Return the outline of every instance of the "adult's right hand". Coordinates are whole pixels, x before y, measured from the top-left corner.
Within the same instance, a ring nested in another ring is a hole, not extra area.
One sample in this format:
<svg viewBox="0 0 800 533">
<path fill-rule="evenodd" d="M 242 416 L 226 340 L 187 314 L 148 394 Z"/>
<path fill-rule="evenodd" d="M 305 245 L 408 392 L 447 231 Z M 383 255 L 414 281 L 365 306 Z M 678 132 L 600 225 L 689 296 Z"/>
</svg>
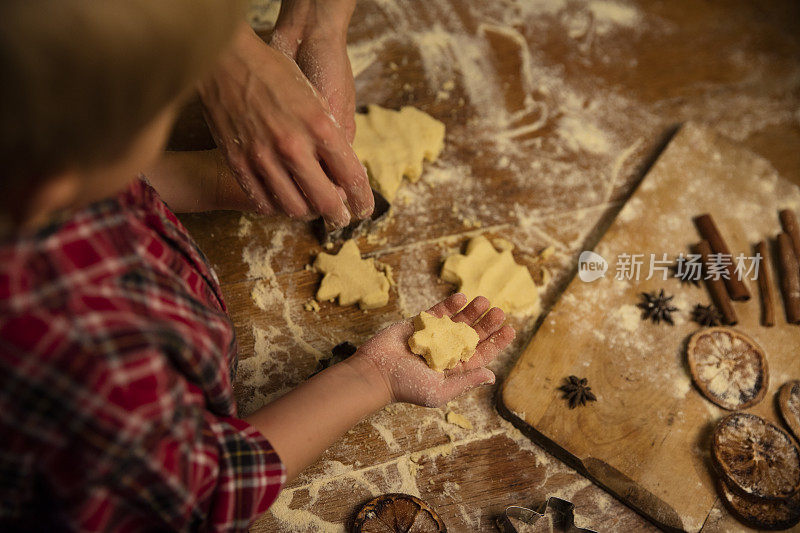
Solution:
<svg viewBox="0 0 800 533">
<path fill-rule="evenodd" d="M 330 108 L 292 60 L 260 40 L 248 26 L 243 25 L 230 49 L 223 57 L 214 73 L 200 84 L 199 90 L 212 133 L 243 189 L 253 201 L 256 211 L 263 213 L 283 212 L 293 218 L 310 219 L 320 215 L 333 227 L 348 225 L 352 216 L 359 219 L 369 217 L 374 206 L 374 200 L 365 171 L 346 139 L 345 133 L 331 116 Z"/>
</svg>

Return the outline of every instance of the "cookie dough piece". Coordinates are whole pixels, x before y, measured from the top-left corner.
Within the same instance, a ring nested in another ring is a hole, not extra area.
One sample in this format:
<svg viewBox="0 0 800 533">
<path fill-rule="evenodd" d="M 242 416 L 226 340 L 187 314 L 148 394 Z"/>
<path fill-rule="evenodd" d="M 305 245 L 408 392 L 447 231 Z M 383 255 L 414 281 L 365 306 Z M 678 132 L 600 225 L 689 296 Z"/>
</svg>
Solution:
<svg viewBox="0 0 800 533">
<path fill-rule="evenodd" d="M 411 352 L 423 356 L 431 369 L 441 372 L 454 367 L 462 361 L 467 361 L 474 353 L 479 341 L 478 333 L 470 326 L 461 322 L 454 322 L 448 317 L 437 318 L 426 312 L 421 312 L 414 320 L 415 333 L 410 337 L 408 342 Z"/>
<path fill-rule="evenodd" d="M 472 430 L 473 426 L 471 422 L 464 416 L 453 411 L 448 411 L 446 414 L 446 421 L 451 424 L 453 424 L 464 429 Z"/>
<path fill-rule="evenodd" d="M 326 301 L 338 298 L 339 305 L 348 306 L 358 302 L 362 309 L 371 309 L 381 307 L 388 303 L 390 283 L 386 275 L 377 269 L 372 258 L 366 259 L 361 258 L 360 250 L 354 240 L 349 240 L 344 243 L 338 254 L 333 255 L 322 252 L 318 255 L 313 266 L 319 271 L 325 274 L 316 295 L 317 301 Z"/>
<path fill-rule="evenodd" d="M 458 284 L 458 292 L 464 293 L 470 301 L 477 296 L 484 296 L 489 299 L 492 305 L 500 308 L 507 313 L 516 314 L 537 314 L 540 309 L 540 301 L 538 289 L 529 271 L 526 267 L 515 262 L 511 250 L 513 246 L 505 246 L 498 252 L 484 236 L 476 236 L 469 242 L 465 254 L 453 254 L 445 260 L 440 277 L 445 281 Z"/>
<path fill-rule="evenodd" d="M 356 130 L 353 148 L 358 157 L 367 169 L 372 187 L 389 201 L 393 201 L 402 182 L 403 175 L 413 182 L 418 181 L 422 173 L 422 160 L 436 161 L 444 146 L 445 124 L 425 113 L 413 107 L 404 107 L 397 111 L 386 109 L 376 105 L 369 105 L 367 114 L 359 113 L 355 114 Z"/>
</svg>

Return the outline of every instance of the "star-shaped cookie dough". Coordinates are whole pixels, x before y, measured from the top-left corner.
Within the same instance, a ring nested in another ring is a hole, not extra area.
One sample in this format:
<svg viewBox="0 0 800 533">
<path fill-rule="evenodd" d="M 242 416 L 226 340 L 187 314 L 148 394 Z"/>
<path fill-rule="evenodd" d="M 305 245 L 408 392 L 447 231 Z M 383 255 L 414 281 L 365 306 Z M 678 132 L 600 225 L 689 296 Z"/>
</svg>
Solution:
<svg viewBox="0 0 800 533">
<path fill-rule="evenodd" d="M 474 353 L 479 341 L 478 333 L 466 323 L 452 321 L 449 317 L 438 318 L 426 312 L 421 312 L 414 320 L 415 333 L 410 337 L 408 343 L 412 352 L 424 357 L 429 367 L 440 372 L 454 367 L 462 361 L 468 360 Z"/>
<path fill-rule="evenodd" d="M 367 114 L 355 113 L 356 131 L 353 148 L 358 157 L 368 170 L 370 181 L 373 188 L 391 202 L 401 185 L 404 176 L 413 182 L 418 181 L 422 173 L 424 160 L 435 161 L 444 147 L 445 125 L 424 112 L 412 107 L 406 106 L 397 111 L 369 104 Z"/>
<path fill-rule="evenodd" d="M 338 297 L 339 305 L 346 306 L 358 302 L 362 309 L 369 309 L 381 307 L 388 303 L 390 283 L 386 275 L 377 269 L 372 258 L 362 259 L 359 249 L 354 240 L 349 240 L 344 243 L 338 254 L 333 255 L 322 252 L 316 258 L 314 266 L 317 270 L 325 274 L 316 295 L 317 301 L 331 301 Z"/>
<path fill-rule="evenodd" d="M 526 266 L 515 263 L 510 244 L 500 251 L 495 250 L 494 246 L 482 235 L 471 239 L 464 254 L 453 254 L 445 260 L 440 276 L 445 281 L 459 284 L 458 291 L 466 295 L 469 301 L 478 296 L 483 296 L 489 299 L 492 305 L 500 308 L 507 313 L 516 314 L 535 314 L 539 312 L 540 304 L 538 289 Z"/>
</svg>

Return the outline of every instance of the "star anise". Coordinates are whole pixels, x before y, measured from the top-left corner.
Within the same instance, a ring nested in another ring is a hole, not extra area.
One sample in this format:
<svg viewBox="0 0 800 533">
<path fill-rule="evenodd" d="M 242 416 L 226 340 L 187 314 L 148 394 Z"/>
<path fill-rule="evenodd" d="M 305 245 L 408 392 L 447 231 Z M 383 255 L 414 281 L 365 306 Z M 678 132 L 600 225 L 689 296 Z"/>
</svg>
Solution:
<svg viewBox="0 0 800 533">
<path fill-rule="evenodd" d="M 688 261 L 686 257 L 680 254 L 676 259 L 674 264 L 669 267 L 673 277 L 679 280 L 682 285 L 688 284 L 699 288 L 701 277 L 698 272 L 692 272 L 686 265 Z"/>
<path fill-rule="evenodd" d="M 722 314 L 712 305 L 707 305 L 697 304 L 692 311 L 692 320 L 702 326 L 707 327 L 719 326 L 722 322 Z"/>
<path fill-rule="evenodd" d="M 597 399 L 589 386 L 587 378 L 579 378 L 571 374 L 569 377 L 565 379 L 565 384 L 557 388 L 564 393 L 562 398 L 568 401 L 569 408 L 573 409 L 579 405 L 586 405 L 587 401 L 596 401 Z"/>
<path fill-rule="evenodd" d="M 650 320 L 657 324 L 663 321 L 674 326 L 674 322 L 671 314 L 679 309 L 671 305 L 670 303 L 674 296 L 666 296 L 662 288 L 658 293 L 653 292 L 647 293 L 641 293 L 642 302 L 636 305 L 643 310 L 642 316 L 642 320 Z"/>
</svg>

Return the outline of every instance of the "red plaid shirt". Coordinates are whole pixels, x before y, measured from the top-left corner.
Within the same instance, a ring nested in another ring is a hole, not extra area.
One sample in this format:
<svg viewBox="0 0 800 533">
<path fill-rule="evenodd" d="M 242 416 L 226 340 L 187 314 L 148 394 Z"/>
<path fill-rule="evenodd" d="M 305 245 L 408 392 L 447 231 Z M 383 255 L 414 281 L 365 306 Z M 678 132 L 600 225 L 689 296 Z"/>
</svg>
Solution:
<svg viewBox="0 0 800 533">
<path fill-rule="evenodd" d="M 231 384 L 236 366 L 236 339 L 215 274 L 180 222 L 145 181 L 137 180 L 124 193 L 81 210 L 69 219 L 32 235 L 0 245 L 0 525 L 12 523 L 39 528 L 130 531 L 155 530 L 242 530 L 274 501 L 286 476 L 282 464 L 267 440 L 236 415 Z"/>
</svg>

